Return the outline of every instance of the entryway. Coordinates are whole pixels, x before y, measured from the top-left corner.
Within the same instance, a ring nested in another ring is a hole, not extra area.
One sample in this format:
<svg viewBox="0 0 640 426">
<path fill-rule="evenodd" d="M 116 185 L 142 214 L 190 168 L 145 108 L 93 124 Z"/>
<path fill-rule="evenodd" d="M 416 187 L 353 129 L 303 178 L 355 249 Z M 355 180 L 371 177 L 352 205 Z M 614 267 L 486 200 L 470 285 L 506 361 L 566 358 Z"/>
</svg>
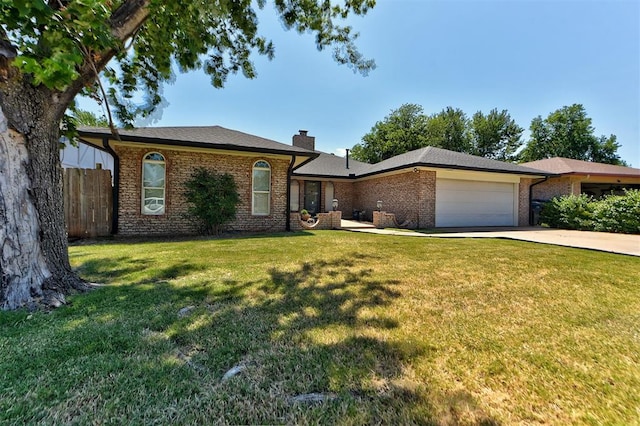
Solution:
<svg viewBox="0 0 640 426">
<path fill-rule="evenodd" d="M 321 182 L 317 181 L 306 181 L 304 184 L 304 207 L 310 214 L 314 215 L 320 212 L 320 204 L 321 186 Z"/>
</svg>

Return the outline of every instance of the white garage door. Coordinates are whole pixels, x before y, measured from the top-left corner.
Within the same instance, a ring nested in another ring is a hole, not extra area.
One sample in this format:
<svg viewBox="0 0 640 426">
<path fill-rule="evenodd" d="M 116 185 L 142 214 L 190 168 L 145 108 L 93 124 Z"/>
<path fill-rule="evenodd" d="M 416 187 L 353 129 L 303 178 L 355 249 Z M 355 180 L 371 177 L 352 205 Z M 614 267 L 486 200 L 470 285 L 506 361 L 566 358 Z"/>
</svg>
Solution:
<svg viewBox="0 0 640 426">
<path fill-rule="evenodd" d="M 443 179 L 436 179 L 436 227 L 484 226 L 517 226 L 515 212 L 516 206 L 514 198 L 514 183 Z"/>
</svg>

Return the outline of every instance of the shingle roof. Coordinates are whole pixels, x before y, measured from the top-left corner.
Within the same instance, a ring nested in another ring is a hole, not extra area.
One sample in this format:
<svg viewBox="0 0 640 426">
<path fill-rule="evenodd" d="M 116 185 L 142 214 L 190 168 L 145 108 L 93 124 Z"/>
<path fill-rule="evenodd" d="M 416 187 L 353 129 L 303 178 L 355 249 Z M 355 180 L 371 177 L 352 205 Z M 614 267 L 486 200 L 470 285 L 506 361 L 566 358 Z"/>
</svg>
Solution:
<svg viewBox="0 0 640 426">
<path fill-rule="evenodd" d="M 541 170 L 514 164 L 456 152 L 434 147 L 427 147 L 401 154 L 375 164 L 367 164 L 350 160 L 350 169 L 346 170 L 344 158 L 325 154 L 293 172 L 298 175 L 346 177 L 354 173 L 356 177 L 362 177 L 380 173 L 414 167 L 429 167 L 518 174 L 543 176 L 550 174 Z"/>
<path fill-rule="evenodd" d="M 172 145 L 200 147 L 219 149 L 292 155 L 297 155 L 316 158 L 293 171 L 295 175 L 331 177 L 362 177 L 390 171 L 419 166 L 529 175 L 547 175 L 555 172 L 547 172 L 543 170 L 456 152 L 434 147 L 426 147 L 399 155 L 375 164 L 369 164 L 350 159 L 348 170 L 345 158 L 302 148 L 218 126 L 201 126 L 197 127 L 150 127 L 125 130 L 119 130 L 119 136 L 123 141 Z M 110 129 L 101 127 L 80 127 L 78 131 L 81 138 L 113 138 Z"/>
<path fill-rule="evenodd" d="M 118 133 L 123 141 L 154 143 L 173 145 L 194 146 L 222 149 L 290 154 L 318 155 L 311 151 L 283 143 L 218 126 L 202 126 L 200 127 L 152 127 L 129 129 L 119 129 Z M 111 132 L 108 128 L 98 127 L 80 127 L 78 131 L 81 138 L 100 137 L 109 137 L 113 139 Z"/>
<path fill-rule="evenodd" d="M 585 174 L 596 175 L 619 176 L 631 176 L 640 177 L 640 169 L 628 167 L 592 162 L 578 160 L 559 157 L 552 158 L 534 161 L 521 164 L 524 166 L 535 168 L 556 174 Z"/>
<path fill-rule="evenodd" d="M 349 158 L 349 169 L 346 168 L 346 158 L 326 153 L 320 153 L 319 157 L 304 165 L 294 171 L 294 174 L 301 175 L 323 177 L 348 177 L 352 174 L 358 175 L 372 165 L 360 162 Z"/>
</svg>

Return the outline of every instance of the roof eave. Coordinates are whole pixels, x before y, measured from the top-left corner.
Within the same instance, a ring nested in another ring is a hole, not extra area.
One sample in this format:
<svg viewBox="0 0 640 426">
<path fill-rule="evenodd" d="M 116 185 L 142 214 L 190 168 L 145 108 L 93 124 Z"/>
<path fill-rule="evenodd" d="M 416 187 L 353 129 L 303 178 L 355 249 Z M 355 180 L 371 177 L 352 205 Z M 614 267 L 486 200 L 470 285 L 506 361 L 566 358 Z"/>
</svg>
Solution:
<svg viewBox="0 0 640 426">
<path fill-rule="evenodd" d="M 291 172 L 292 176 L 295 176 L 294 172 L 301 167 L 302 167 L 320 156 L 320 153 L 310 151 L 309 158 L 308 158 L 300 164 L 294 167 Z M 296 155 L 298 154 L 293 154 Z"/>
<path fill-rule="evenodd" d="M 397 171 L 405 169 L 411 169 L 417 167 L 425 167 L 443 169 L 463 170 L 484 172 L 508 174 L 523 175 L 535 177 L 555 176 L 553 174 L 541 171 L 539 172 L 517 171 L 513 171 L 464 166 L 435 164 L 434 163 L 416 162 L 417 163 L 408 164 L 391 168 L 389 168 L 369 173 L 358 175 L 357 178 L 360 178 L 372 176 L 379 174 Z"/>
<path fill-rule="evenodd" d="M 417 167 L 425 167 L 441 169 L 446 169 L 463 170 L 496 173 L 530 176 L 534 178 L 554 177 L 558 175 L 546 172 L 511 171 L 495 169 L 478 168 L 450 165 L 444 165 L 420 162 L 408 164 L 400 166 L 385 169 L 367 173 L 354 173 L 348 176 L 333 174 L 296 173 L 293 175 L 298 177 L 313 178 L 324 178 L 328 179 L 332 178 L 339 179 L 346 179 L 351 180 L 369 177 L 382 174 L 416 168 Z"/>
<path fill-rule="evenodd" d="M 310 160 L 316 158 L 320 155 L 310 151 L 308 152 L 281 149 L 276 149 L 256 147 L 241 146 L 233 144 L 215 144 L 203 142 L 181 141 L 177 144 L 175 140 L 169 140 L 158 138 L 154 138 L 130 136 L 120 136 L 120 142 L 126 142 L 161 145 L 169 146 L 198 148 L 212 150 L 221 150 L 245 152 L 255 152 L 260 153 L 293 156 L 301 156 L 310 157 Z M 79 132 L 80 138 L 106 138 L 117 141 L 111 134 L 100 133 L 96 132 Z"/>
<path fill-rule="evenodd" d="M 590 172 L 581 172 L 574 171 L 570 172 L 557 173 L 553 177 L 560 176 L 565 176 L 569 175 L 576 176 L 580 175 L 581 176 L 599 176 L 603 177 L 622 178 L 640 178 L 640 174 L 632 175 L 634 174 L 624 174 L 612 173 Z"/>
<path fill-rule="evenodd" d="M 294 177 L 307 178 L 330 179 L 340 179 L 351 180 L 359 178 L 360 176 L 356 174 L 345 176 L 346 175 L 328 174 L 322 174 L 302 173 L 294 173 L 293 175 Z"/>
</svg>

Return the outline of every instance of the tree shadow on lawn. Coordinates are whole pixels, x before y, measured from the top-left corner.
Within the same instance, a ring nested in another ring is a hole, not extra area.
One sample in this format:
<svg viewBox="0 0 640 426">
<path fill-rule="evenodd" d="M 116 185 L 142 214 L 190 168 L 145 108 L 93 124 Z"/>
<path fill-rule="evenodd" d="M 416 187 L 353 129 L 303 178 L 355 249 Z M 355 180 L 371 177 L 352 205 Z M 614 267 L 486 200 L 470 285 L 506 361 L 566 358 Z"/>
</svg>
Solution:
<svg viewBox="0 0 640 426">
<path fill-rule="evenodd" d="M 209 296 L 193 318 L 172 324 L 163 331 L 171 330 L 175 342 L 188 354 L 193 354 L 192 360 L 208 371 L 209 379 L 218 380 L 234 366 L 244 369 L 238 376 L 217 385 L 233 395 L 241 394 L 255 405 L 270 405 L 265 412 L 248 410 L 232 396 L 225 400 L 226 411 L 213 413 L 233 423 L 339 423 L 343 421 L 358 423 L 458 423 L 466 417 L 475 419 L 474 423 L 498 424 L 479 410 L 471 394 L 461 391 L 454 396 L 445 395 L 412 377 L 412 363 L 422 357 L 435 356 L 424 336 L 395 335 L 401 326 L 390 311 L 394 308 L 394 301 L 402 297 L 401 282 L 391 279 L 379 280 L 369 265 L 370 261 L 384 261 L 373 256 L 355 253 L 348 257 L 300 264 L 294 269 L 272 268 L 268 270 L 268 278 L 244 283 L 229 281 L 225 283 L 226 291 Z M 318 393 L 330 399 L 321 405 L 291 404 L 291 397 Z M 434 399 L 443 406 L 434 407 Z"/>
<path fill-rule="evenodd" d="M 272 232 L 274 233 L 257 232 L 255 233 L 237 231 L 224 233 L 218 236 L 212 235 L 183 235 L 151 236 L 124 236 L 116 235 L 68 241 L 68 246 L 73 247 L 99 245 L 122 244 L 132 245 L 143 244 L 164 243 L 198 241 L 218 241 L 248 239 L 283 238 L 300 237 L 310 237 L 314 235 L 312 232 L 304 231 Z"/>
<path fill-rule="evenodd" d="M 393 316 L 394 302 L 402 297 L 401 283 L 393 279 L 379 280 L 368 264 L 385 260 L 353 252 L 349 257 L 300 264 L 293 269 L 270 268 L 267 277 L 245 282 L 229 280 L 208 281 L 182 286 L 168 280 L 186 276 L 198 268 L 188 263 L 158 271 L 133 284 L 105 288 L 95 294 L 76 298 L 63 315 L 69 321 L 57 331 L 56 347 L 42 347 L 35 359 L 57 360 L 62 364 L 70 360 L 104 356 L 118 360 L 104 365 L 90 366 L 90 376 L 110 375 L 109 391 L 98 386 L 85 391 L 108 401 L 93 414 L 102 419 L 126 410 L 130 421 L 148 420 L 148 412 L 161 413 L 166 406 L 178 403 L 176 424 L 217 419 L 226 423 L 380 423 L 457 423 L 459 408 L 427 383 L 412 378 L 411 367 L 419 358 L 434 356 L 425 337 L 394 334 L 402 327 Z M 318 393 L 327 399 L 322 403 L 294 403 L 291 397 Z M 241 367 L 241 373 L 227 381 L 221 378 L 232 367 Z M 134 263 L 114 272 L 123 276 L 145 263 Z M 152 401 L 136 401 L 137 395 L 148 392 L 159 395 Z M 493 420 L 479 412 L 474 423 L 497 424 Z M 135 398 L 119 408 L 115 401 L 130 393 Z M 77 378 L 70 381 L 70 389 L 82 387 L 85 379 Z M 476 405 L 471 395 L 460 395 L 467 407 Z M 29 371 L 37 371 L 43 365 L 31 365 Z M 183 307 L 190 307 L 186 314 L 178 315 Z M 115 273 L 102 268 L 99 273 Z"/>
</svg>

